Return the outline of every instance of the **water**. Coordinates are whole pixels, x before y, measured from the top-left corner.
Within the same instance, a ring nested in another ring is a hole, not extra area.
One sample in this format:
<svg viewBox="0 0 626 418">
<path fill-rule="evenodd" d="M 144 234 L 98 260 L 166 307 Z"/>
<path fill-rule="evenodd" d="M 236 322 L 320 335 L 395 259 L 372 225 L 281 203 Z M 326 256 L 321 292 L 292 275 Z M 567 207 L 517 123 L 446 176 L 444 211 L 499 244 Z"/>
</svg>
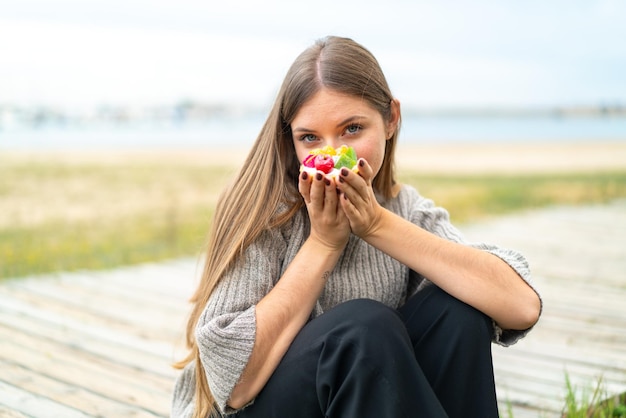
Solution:
<svg viewBox="0 0 626 418">
<path fill-rule="evenodd" d="M 34 129 L 16 129 L 0 131 L 0 150 L 56 150 L 71 149 L 75 150 L 104 149 L 168 148 L 189 148 L 219 146 L 249 146 L 255 138 L 261 126 L 262 121 L 248 120 L 223 122 L 215 121 L 200 123 L 176 124 L 129 124 L 102 126 L 77 127 L 57 126 L 47 126 Z"/>
<path fill-rule="evenodd" d="M 0 129 L 0 150 L 37 150 L 155 148 L 183 148 L 231 146 L 247 147 L 252 144 L 263 123 L 263 116 L 254 116 L 245 118 L 186 123 L 144 123 L 92 126 L 71 126 L 50 124 L 36 128 L 16 127 Z M 420 144 L 462 142 L 575 141 L 592 140 L 596 141 L 609 140 L 626 141 L 626 118 L 609 117 L 563 118 L 537 116 L 529 117 L 489 117 L 415 116 L 404 119 L 401 134 L 401 142 L 411 144 Z"/>
<path fill-rule="evenodd" d="M 626 118 L 595 117 L 563 118 L 544 116 L 522 117 L 467 117 L 460 116 L 456 117 L 413 117 L 403 121 L 402 134 L 409 142 L 426 143 L 431 141 L 446 142 L 488 142 L 545 141 L 616 140 L 626 140 Z"/>
</svg>

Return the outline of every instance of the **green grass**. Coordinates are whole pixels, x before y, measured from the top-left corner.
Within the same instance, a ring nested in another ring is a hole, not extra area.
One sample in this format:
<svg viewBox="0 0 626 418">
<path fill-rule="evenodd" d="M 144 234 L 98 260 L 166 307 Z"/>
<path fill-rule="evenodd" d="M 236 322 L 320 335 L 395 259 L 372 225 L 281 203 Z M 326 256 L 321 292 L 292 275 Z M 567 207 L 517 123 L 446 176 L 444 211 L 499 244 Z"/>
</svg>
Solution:
<svg viewBox="0 0 626 418">
<path fill-rule="evenodd" d="M 626 392 L 621 394 L 610 396 L 607 392 L 601 377 L 593 384 L 589 384 L 581 388 L 574 385 L 571 381 L 567 373 L 565 376 L 565 396 L 564 405 L 560 415 L 561 418 L 626 418 Z M 508 402 L 505 405 L 506 409 L 503 415 L 508 418 L 515 418 L 512 403 Z M 539 412 L 539 417 L 549 416 L 544 412 Z"/>
<path fill-rule="evenodd" d="M 233 169 L 203 163 L 202 158 L 184 159 L 160 157 L 161 159 L 128 159 L 115 162 L 89 161 L 64 161 L 60 159 L 0 159 L 0 279 L 61 271 L 100 269 L 185 256 L 196 256 L 201 253 L 217 196 L 233 173 Z M 400 178 L 402 182 L 414 185 L 423 194 L 450 211 L 453 222 L 459 224 L 521 210 L 559 204 L 601 203 L 626 196 L 626 171 L 612 172 L 534 175 L 425 175 L 420 173 L 402 172 Z"/>
<path fill-rule="evenodd" d="M 164 157 L 93 161 L 69 161 L 57 158 L 48 160 L 26 158 L 4 159 L 0 157 L 0 279 L 61 271 L 100 269 L 199 254 L 202 250 L 217 196 L 232 174 L 233 169 L 204 163 L 202 159 L 185 157 L 181 159 Z"/>
<path fill-rule="evenodd" d="M 156 213 L 135 215 L 115 221 L 97 221 L 72 223 L 56 221 L 33 227 L 11 227 L 0 230 L 0 256 L 2 260 L 0 267 L 0 278 L 15 277 L 53 272 L 89 269 L 95 270 L 160 260 L 176 257 L 200 254 L 211 214 L 211 208 L 200 207 L 185 211 L 177 216 L 172 213 Z"/>
<path fill-rule="evenodd" d="M 575 205 L 595 203 L 605 203 L 614 199 L 626 197 L 626 171 L 614 172 L 510 175 L 443 176 L 427 176 L 419 174 L 404 173 L 401 177 L 402 181 L 414 185 L 425 196 L 433 199 L 439 205 L 448 209 L 454 222 L 462 223 L 490 216 L 505 214 L 520 210 L 545 207 L 552 205 Z"/>
<path fill-rule="evenodd" d="M 563 418 L 626 418 L 626 393 L 612 397 L 609 397 L 604 387 L 601 377 L 594 386 L 579 388 L 574 386 L 566 374 L 566 403 L 563 414 Z"/>
</svg>

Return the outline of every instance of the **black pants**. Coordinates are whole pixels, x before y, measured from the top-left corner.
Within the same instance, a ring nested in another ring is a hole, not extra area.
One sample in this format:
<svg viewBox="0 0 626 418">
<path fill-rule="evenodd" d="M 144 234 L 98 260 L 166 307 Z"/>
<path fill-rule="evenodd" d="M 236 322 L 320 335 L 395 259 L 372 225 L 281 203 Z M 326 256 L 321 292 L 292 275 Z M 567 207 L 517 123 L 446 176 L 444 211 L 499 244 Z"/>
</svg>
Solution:
<svg viewBox="0 0 626 418">
<path fill-rule="evenodd" d="M 355 418 L 472 417 L 489 418 L 498 416 L 491 352 L 491 320 L 483 314 L 432 285 L 414 296 L 398 311 L 391 309 L 376 301 L 361 299 L 343 303 L 310 322 L 301 330 L 276 370 L 253 404 L 236 414 L 240 418 Z"/>
</svg>

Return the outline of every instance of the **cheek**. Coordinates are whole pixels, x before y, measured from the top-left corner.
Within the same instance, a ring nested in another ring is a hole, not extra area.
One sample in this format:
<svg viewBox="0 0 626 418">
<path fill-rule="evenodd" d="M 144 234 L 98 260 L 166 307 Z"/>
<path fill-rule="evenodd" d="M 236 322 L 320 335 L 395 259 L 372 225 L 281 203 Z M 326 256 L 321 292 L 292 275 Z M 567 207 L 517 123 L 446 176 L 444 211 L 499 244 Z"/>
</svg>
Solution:
<svg viewBox="0 0 626 418">
<path fill-rule="evenodd" d="M 371 143 L 366 146 L 359 147 L 356 151 L 359 158 L 364 158 L 369 163 L 373 170 L 376 175 L 381 168 L 383 160 L 385 149 L 385 141 L 377 141 Z"/>
<path fill-rule="evenodd" d="M 300 163 L 308 154 L 310 152 L 307 150 L 298 143 L 300 142 L 294 141 L 294 150 L 295 148 L 296 157 Z"/>
</svg>

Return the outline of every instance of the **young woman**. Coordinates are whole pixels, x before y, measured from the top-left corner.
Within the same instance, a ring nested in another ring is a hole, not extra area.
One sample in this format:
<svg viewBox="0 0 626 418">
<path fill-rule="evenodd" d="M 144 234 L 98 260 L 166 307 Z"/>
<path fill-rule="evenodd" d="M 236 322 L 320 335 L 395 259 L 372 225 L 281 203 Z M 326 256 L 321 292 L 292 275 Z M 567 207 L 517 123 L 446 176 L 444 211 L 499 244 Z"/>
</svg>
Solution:
<svg viewBox="0 0 626 418">
<path fill-rule="evenodd" d="M 541 300 L 530 284 L 530 274 L 524 257 L 516 252 L 484 244 L 469 244 L 449 222 L 448 213 L 410 187 L 396 182 L 394 170 L 394 154 L 401 120 L 400 105 L 391 93 L 377 61 L 365 48 L 349 39 L 328 36 L 303 52 L 289 70 L 270 114 L 233 185 L 224 192 L 215 212 L 202 279 L 192 301 L 194 305 L 187 327 L 188 357 L 176 365 L 184 369 L 175 386 L 172 411 L 174 417 L 201 417 L 227 415 L 239 417 L 339 417 L 498 417 L 491 353 L 491 341 L 508 346 L 521 337 L 539 320 Z M 353 146 L 358 156 L 359 173 L 344 169 L 338 178 L 330 181 L 321 174 L 299 173 L 300 162 L 312 148 Z"/>
</svg>

